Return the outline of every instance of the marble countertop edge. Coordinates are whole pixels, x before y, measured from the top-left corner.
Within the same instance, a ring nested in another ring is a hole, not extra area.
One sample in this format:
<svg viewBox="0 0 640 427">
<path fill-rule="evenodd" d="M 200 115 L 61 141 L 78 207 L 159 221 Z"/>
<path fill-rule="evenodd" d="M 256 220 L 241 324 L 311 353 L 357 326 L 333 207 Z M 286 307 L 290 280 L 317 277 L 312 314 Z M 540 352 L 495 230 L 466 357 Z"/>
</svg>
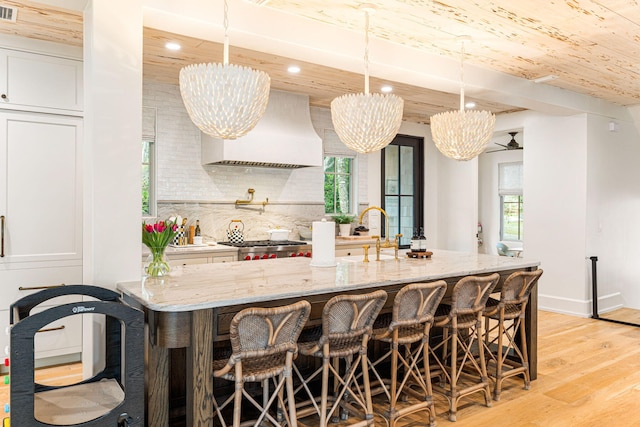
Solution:
<svg viewBox="0 0 640 427">
<path fill-rule="evenodd" d="M 180 312 L 262 302 L 278 299 L 302 298 L 306 296 L 351 291 L 357 289 L 365 290 L 407 283 L 433 281 L 446 278 L 489 273 L 506 270 L 536 267 L 540 265 L 539 261 L 523 258 L 515 258 L 434 250 L 434 258 L 428 260 L 402 258 L 398 260 L 390 259 L 366 264 L 351 257 L 336 258 L 336 267 L 313 267 L 309 265 L 310 259 L 280 259 L 251 263 L 241 261 L 223 264 L 204 264 L 176 268 L 167 278 L 155 279 L 144 278 L 139 281 L 122 282 L 116 285 L 119 290 L 149 309 L 162 312 Z"/>
</svg>

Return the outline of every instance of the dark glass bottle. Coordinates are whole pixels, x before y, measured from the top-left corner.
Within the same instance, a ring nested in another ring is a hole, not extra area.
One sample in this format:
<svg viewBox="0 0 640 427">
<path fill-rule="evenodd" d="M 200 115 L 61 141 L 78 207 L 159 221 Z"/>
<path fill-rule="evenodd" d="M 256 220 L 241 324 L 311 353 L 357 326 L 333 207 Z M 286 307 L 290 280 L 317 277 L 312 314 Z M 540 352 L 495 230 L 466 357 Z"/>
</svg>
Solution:
<svg viewBox="0 0 640 427">
<path fill-rule="evenodd" d="M 201 236 L 201 231 L 199 223 L 199 220 L 196 220 L 195 232 L 195 236 Z"/>
<path fill-rule="evenodd" d="M 427 243 L 426 238 L 424 234 L 424 230 L 423 227 L 420 227 L 420 234 L 418 238 L 419 242 L 420 251 L 424 253 L 427 249 Z"/>
<path fill-rule="evenodd" d="M 420 243 L 417 228 L 414 227 L 414 230 L 413 235 L 410 242 L 410 248 L 412 252 L 416 252 L 420 251 Z"/>
</svg>

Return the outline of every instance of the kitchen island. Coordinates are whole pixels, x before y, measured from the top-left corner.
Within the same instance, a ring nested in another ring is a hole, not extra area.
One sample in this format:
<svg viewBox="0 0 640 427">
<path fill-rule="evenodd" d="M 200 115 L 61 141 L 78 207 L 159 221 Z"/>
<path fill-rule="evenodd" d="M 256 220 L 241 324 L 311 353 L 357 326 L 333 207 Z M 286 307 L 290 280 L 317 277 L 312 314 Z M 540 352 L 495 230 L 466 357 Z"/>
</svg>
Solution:
<svg viewBox="0 0 640 427">
<path fill-rule="evenodd" d="M 365 292 L 383 288 L 390 294 L 386 306 L 391 306 L 395 293 L 405 284 L 443 279 L 448 282 L 449 292 L 458 279 L 467 275 L 499 273 L 503 279 L 514 271 L 535 270 L 540 262 L 523 258 L 503 257 L 438 250 L 433 250 L 432 259 L 388 259 L 364 263 L 361 256 L 338 258 L 336 267 L 310 267 L 310 258 L 294 258 L 220 264 L 189 265 L 176 268 L 166 278 L 121 283 L 117 285 L 127 303 L 145 310 L 148 327 L 147 390 L 148 426 L 170 426 L 170 349 L 186 349 L 186 426 L 213 426 L 213 354 L 215 343 L 227 339 L 229 321 L 236 312 L 247 306 L 272 306 L 286 304 L 303 298 L 313 303 L 310 324 L 318 323 L 322 305 L 333 295 L 350 292 Z M 533 290 L 527 311 L 526 322 L 531 378 L 535 380 L 537 372 L 537 289 Z"/>
</svg>

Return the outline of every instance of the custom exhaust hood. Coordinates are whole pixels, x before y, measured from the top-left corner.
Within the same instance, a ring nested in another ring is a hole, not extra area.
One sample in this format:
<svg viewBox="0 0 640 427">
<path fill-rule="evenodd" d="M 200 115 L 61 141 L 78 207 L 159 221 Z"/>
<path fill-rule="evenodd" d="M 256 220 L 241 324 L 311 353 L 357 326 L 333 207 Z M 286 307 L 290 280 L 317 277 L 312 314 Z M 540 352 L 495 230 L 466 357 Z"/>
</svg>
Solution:
<svg viewBox="0 0 640 427">
<path fill-rule="evenodd" d="M 204 133 L 201 134 L 201 153 L 203 165 L 215 164 L 286 168 L 295 168 L 317 166 L 323 166 L 323 151 L 322 140 L 315 131 L 311 122 L 308 96 L 279 91 L 271 90 L 268 105 L 265 113 L 253 130 L 243 137 L 233 140 L 223 140 L 212 137 Z"/>
</svg>

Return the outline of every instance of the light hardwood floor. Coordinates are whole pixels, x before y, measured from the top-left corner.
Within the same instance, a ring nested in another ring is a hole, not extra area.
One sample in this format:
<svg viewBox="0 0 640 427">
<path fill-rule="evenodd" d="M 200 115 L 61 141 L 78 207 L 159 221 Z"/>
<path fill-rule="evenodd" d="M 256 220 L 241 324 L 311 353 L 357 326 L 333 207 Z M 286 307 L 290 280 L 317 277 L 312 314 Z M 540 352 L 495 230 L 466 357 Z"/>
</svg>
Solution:
<svg viewBox="0 0 640 427">
<path fill-rule="evenodd" d="M 640 326 L 640 310 L 627 308 L 622 308 L 598 315 L 603 319 L 609 319 L 613 320 L 626 322 L 634 324 Z"/>
<path fill-rule="evenodd" d="M 529 391 L 522 390 L 522 381 L 514 378 L 505 381 L 501 399 L 490 408 L 484 406 L 478 393 L 473 400 L 463 400 L 455 424 L 447 421 L 447 404 L 445 399 L 436 395 L 437 422 L 439 426 L 459 426 L 526 427 L 533 426 L 574 427 L 609 426 L 640 427 L 640 328 L 590 319 L 581 318 L 541 311 L 539 315 L 539 375 Z M 59 382 L 72 380 L 80 374 L 80 364 L 37 370 L 37 377 Z M 420 416 L 405 418 L 402 427 L 416 427 L 425 425 Z M 0 384 L 0 403 L 8 402 L 8 387 Z M 382 401 L 378 400 L 376 407 L 382 411 Z M 375 425 L 384 426 L 385 422 L 380 419 Z"/>
</svg>

